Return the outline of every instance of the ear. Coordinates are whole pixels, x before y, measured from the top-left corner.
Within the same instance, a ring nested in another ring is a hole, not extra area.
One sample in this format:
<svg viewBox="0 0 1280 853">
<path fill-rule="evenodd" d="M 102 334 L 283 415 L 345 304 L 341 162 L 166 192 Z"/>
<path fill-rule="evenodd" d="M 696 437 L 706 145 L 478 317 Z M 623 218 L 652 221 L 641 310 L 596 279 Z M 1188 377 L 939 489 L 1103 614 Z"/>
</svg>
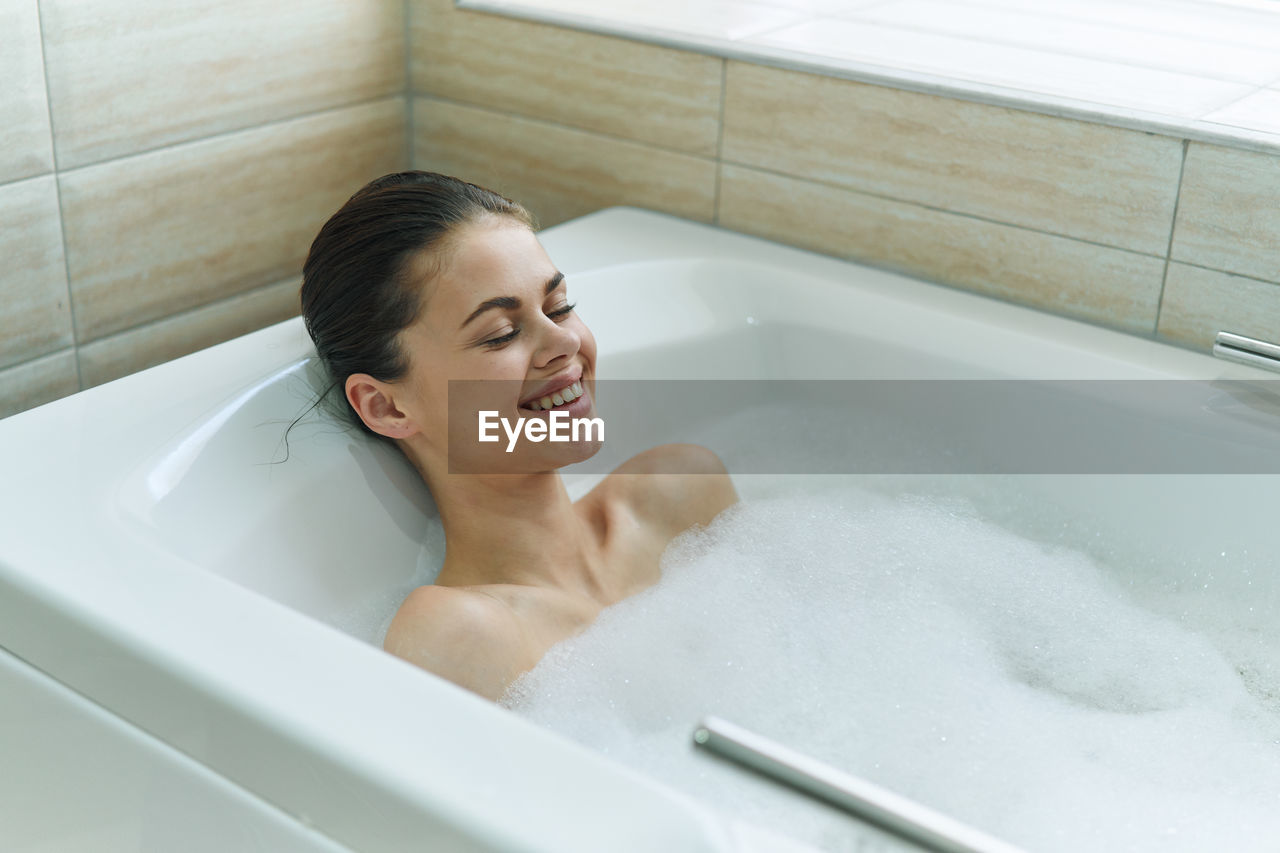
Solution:
<svg viewBox="0 0 1280 853">
<path fill-rule="evenodd" d="M 395 439 L 407 438 L 418 431 L 417 425 L 398 404 L 398 394 L 395 386 L 378 380 L 367 374 L 352 374 L 347 379 L 345 385 L 346 396 L 351 406 L 365 424 L 376 433 Z"/>
</svg>

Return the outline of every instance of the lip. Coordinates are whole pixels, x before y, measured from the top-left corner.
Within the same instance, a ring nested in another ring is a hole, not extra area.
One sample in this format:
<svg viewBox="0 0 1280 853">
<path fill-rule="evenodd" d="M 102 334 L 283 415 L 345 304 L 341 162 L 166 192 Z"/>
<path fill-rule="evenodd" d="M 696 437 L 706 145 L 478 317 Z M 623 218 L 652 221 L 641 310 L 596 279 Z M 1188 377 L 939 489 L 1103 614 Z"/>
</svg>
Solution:
<svg viewBox="0 0 1280 853">
<path fill-rule="evenodd" d="M 551 415 L 556 412 L 564 412 L 574 419 L 588 417 L 595 406 L 592 397 L 584 382 L 583 389 L 583 394 L 573 401 L 556 406 L 551 409 L 535 411 L 521 407 L 519 411 L 520 416 L 527 419 L 536 418 L 549 420 Z"/>
<path fill-rule="evenodd" d="M 567 371 L 550 380 L 535 393 L 528 396 L 520 401 L 519 407 L 523 409 L 530 403 L 551 395 L 570 386 L 581 379 L 584 370 L 579 366 L 574 366 Z"/>
</svg>

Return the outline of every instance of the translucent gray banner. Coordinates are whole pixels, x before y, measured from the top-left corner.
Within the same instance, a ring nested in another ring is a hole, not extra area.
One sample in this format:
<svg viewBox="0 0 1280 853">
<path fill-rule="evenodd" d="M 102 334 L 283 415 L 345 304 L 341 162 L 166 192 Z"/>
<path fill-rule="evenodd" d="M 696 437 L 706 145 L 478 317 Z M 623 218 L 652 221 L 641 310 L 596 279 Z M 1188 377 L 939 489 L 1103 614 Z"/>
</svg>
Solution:
<svg viewBox="0 0 1280 853">
<path fill-rule="evenodd" d="M 449 382 L 450 471 L 454 473 L 524 472 L 571 465 L 574 472 L 608 472 L 640 452 L 667 443 L 694 443 L 714 450 L 734 474 L 1280 474 L 1280 381 L 1113 380 L 1109 381 L 973 380 L 600 380 L 575 407 L 603 423 L 603 442 L 590 437 L 556 443 L 528 435 L 529 423 L 538 418 L 550 428 L 554 412 L 519 409 L 520 387 L 498 382 Z M 572 416 L 565 403 L 556 418 L 566 436 Z M 481 411 L 488 411 L 489 440 L 481 441 Z"/>
</svg>

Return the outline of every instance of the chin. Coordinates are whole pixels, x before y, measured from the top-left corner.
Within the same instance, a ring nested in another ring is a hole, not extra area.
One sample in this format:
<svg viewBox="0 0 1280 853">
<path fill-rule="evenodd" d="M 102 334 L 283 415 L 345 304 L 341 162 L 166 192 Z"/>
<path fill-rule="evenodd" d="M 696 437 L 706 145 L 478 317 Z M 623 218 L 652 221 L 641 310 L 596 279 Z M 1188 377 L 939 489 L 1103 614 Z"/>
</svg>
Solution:
<svg viewBox="0 0 1280 853">
<path fill-rule="evenodd" d="M 549 473 L 585 461 L 595 456 L 603 446 L 603 442 L 598 440 L 560 443 L 549 447 L 545 445 L 527 448 L 525 453 L 512 454 L 507 460 L 496 460 L 495 467 L 500 466 L 504 472 L 516 474 L 521 473 Z"/>
<path fill-rule="evenodd" d="M 600 450 L 603 445 L 603 441 L 599 440 L 590 441 L 572 442 L 557 446 L 555 450 L 556 463 L 553 468 L 561 468 L 582 462 L 595 456 Z"/>
</svg>

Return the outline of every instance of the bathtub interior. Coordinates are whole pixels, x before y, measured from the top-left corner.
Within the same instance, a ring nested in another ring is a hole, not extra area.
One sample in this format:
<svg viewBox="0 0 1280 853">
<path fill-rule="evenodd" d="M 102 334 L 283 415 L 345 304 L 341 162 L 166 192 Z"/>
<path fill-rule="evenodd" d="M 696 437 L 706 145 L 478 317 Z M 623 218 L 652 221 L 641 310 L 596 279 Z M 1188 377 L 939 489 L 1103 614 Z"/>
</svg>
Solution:
<svg viewBox="0 0 1280 853">
<path fill-rule="evenodd" d="M 429 491 L 396 449 L 363 435 L 330 413 L 311 410 L 327 385 L 312 357 L 287 364 L 238 391 L 172 439 L 122 481 L 119 506 L 122 516 L 139 538 L 187 562 L 366 639 L 373 636 L 362 615 L 388 607 L 388 598 L 431 580 L 420 563 L 439 523 Z"/>
<path fill-rule="evenodd" d="M 390 444 L 355 429 L 341 409 L 343 403 L 313 356 L 284 363 L 220 401 L 123 478 L 118 503 L 124 520 L 151 545 L 370 642 L 378 643 L 395 605 L 415 586 L 432 582 L 444 558 L 443 534 L 431 495 L 403 455 Z M 852 336 L 833 325 L 803 325 L 777 293 L 780 280 L 796 284 L 797 273 L 746 264 L 655 261 L 596 271 L 574 277 L 571 292 L 600 343 L 599 375 L 619 379 L 750 379 L 986 376 L 991 371 L 876 338 Z M 565 475 L 570 494 L 579 497 L 601 477 L 569 470 Z M 830 284 L 812 277 L 806 283 L 818 299 Z"/>
<path fill-rule="evenodd" d="M 165 573 L 173 561 L 210 573 L 374 645 L 400 597 L 414 586 L 430 581 L 443 557 L 443 539 L 430 494 L 397 450 L 352 429 L 332 409 L 309 407 L 326 385 L 296 320 L 182 361 L 79 395 L 58 410 L 60 427 L 79 418 L 91 426 L 75 458 L 104 476 L 80 500 L 95 522 L 105 513 L 130 531 L 129 543 L 111 541 L 112 559 L 127 565 L 137 544 L 166 557 L 144 576 L 163 591 L 191 585 L 229 606 L 254 598 L 253 619 L 291 615 L 228 584 L 194 584 L 185 572 Z M 570 294 L 600 342 L 600 375 L 615 378 L 1052 378 L 1257 377 L 1258 372 L 1098 328 L 651 214 L 623 210 L 606 212 L 544 235 L 552 258 L 566 257 Z M 1273 523 L 1276 477 L 1188 476 L 743 476 L 735 476 L 741 495 L 749 499 L 857 485 L 881 494 L 933 496 L 965 502 L 982 516 L 1040 543 L 1084 551 L 1110 567 L 1136 597 L 1146 593 L 1180 618 L 1219 622 L 1226 611 L 1257 668 L 1273 667 L 1280 658 L 1280 628 L 1267 618 L 1280 604 L 1280 582 L 1270 564 L 1280 539 Z M 324 640 L 326 653 L 352 656 L 344 677 L 400 663 L 312 625 L 305 642 Z M 123 406 L 151 406 L 156 390 L 176 385 L 191 392 L 163 419 L 121 412 Z M 426 708 L 443 713 L 454 699 L 468 716 L 481 714 L 434 684 Z M 121 433 L 150 430 L 125 452 L 103 453 Z M 583 494 L 600 476 L 566 472 L 570 494 Z M 302 620 L 280 618 L 280 640 L 293 631 L 303 643 Z M 69 590 L 96 579 L 65 570 Z M 656 242 L 668 260 L 639 260 Z M 247 366 L 222 356 L 252 351 Z M 369 754 L 362 741 L 352 755 Z M 100 420 L 108 430 L 90 435 Z M 225 667 L 239 677 L 240 662 Z"/>
<path fill-rule="evenodd" d="M 277 366 L 215 405 L 122 479 L 119 507 L 122 517 L 147 543 L 378 646 L 391 615 L 408 590 L 433 580 L 445 556 L 443 534 L 431 496 L 402 453 L 349 425 L 336 394 L 322 395 L 329 382 L 314 358 L 303 356 Z M 610 379 L 855 379 L 1129 378 L 1250 373 L 1190 353 L 1171 351 L 1174 367 L 1041 334 L 1030 322 L 1069 325 L 1068 321 L 890 277 L 891 288 L 858 288 L 782 265 L 696 258 L 623 263 L 569 276 L 570 294 L 599 343 L 599 376 Z M 1276 595 L 1280 586 L 1264 568 L 1277 543 L 1268 516 L 1277 478 L 1256 476 L 924 476 L 741 476 L 737 478 L 744 497 L 829 488 L 838 480 L 889 494 L 931 494 L 964 500 L 1003 526 L 1051 545 L 1077 548 L 1132 573 L 1145 566 L 1150 584 L 1176 584 L 1211 570 L 1218 581 L 1188 608 L 1236 606 L 1247 596 Z M 569 468 L 564 474 L 571 496 L 583 495 L 601 476 Z M 1099 329 L 1090 331 L 1122 346 L 1156 347 Z M 1222 571 L 1223 553 L 1233 554 L 1232 571 Z M 690 440 L 676 428 L 670 440 Z"/>
</svg>

